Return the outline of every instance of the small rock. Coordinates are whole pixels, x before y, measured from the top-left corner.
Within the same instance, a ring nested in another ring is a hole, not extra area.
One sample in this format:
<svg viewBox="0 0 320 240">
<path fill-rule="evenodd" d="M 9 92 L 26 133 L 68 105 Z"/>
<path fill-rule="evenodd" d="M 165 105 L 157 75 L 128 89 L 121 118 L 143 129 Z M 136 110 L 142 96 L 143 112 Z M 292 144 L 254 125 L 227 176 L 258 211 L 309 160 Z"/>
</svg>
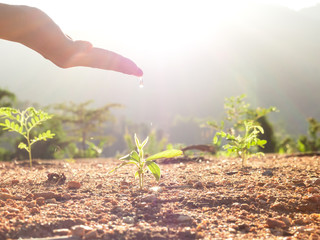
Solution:
<svg viewBox="0 0 320 240">
<path fill-rule="evenodd" d="M 241 204 L 237 202 L 236 202 L 232 204 L 232 207 L 239 208 L 241 207 Z"/>
<path fill-rule="evenodd" d="M 97 230 L 91 230 L 93 231 L 89 231 L 89 232 L 85 234 L 84 239 L 89 239 L 87 240 L 92 239 L 97 239 L 98 235 L 98 234 Z"/>
<path fill-rule="evenodd" d="M 141 199 L 141 202 L 153 202 L 157 200 L 157 196 L 153 194 L 145 196 L 144 195 Z"/>
<path fill-rule="evenodd" d="M 83 237 L 86 233 L 87 232 L 94 230 L 91 227 L 83 225 L 75 225 L 77 226 L 73 226 L 71 229 L 71 232 L 73 236 Z"/>
<path fill-rule="evenodd" d="M 66 229 L 54 229 L 53 232 L 55 235 L 62 236 L 69 235 L 70 234 L 70 230 L 65 228 Z"/>
<path fill-rule="evenodd" d="M 191 217 L 187 215 L 179 215 L 177 219 L 177 221 L 181 223 L 182 222 L 189 222 L 193 220 L 192 217 Z"/>
<path fill-rule="evenodd" d="M 231 172 L 227 172 L 224 174 L 230 175 L 234 175 L 238 173 L 238 171 L 229 171 Z"/>
<path fill-rule="evenodd" d="M 79 189 L 81 187 L 81 183 L 77 181 L 70 181 L 69 183 L 68 181 L 67 188 L 70 189 Z"/>
<path fill-rule="evenodd" d="M 193 186 L 194 188 L 199 189 L 203 189 L 204 188 L 203 183 L 199 181 L 199 182 L 194 183 Z"/>
<path fill-rule="evenodd" d="M 26 206 L 29 208 L 37 207 L 36 201 L 32 201 L 30 202 L 26 202 L 25 205 Z"/>
<path fill-rule="evenodd" d="M 40 209 L 36 207 L 32 207 L 34 208 L 31 208 L 30 212 L 31 214 L 35 214 L 40 213 Z"/>
<path fill-rule="evenodd" d="M 318 178 L 313 181 L 313 185 L 320 185 L 320 178 Z"/>
<path fill-rule="evenodd" d="M 307 187 L 306 186 L 303 179 L 293 179 L 292 181 L 295 186 L 303 187 Z"/>
<path fill-rule="evenodd" d="M 123 217 L 123 222 L 129 224 L 133 224 L 134 222 L 134 218 L 129 216 L 125 216 L 127 217 Z"/>
<path fill-rule="evenodd" d="M 59 205 L 52 203 L 50 203 L 45 206 L 49 207 L 57 207 Z"/>
<path fill-rule="evenodd" d="M 273 176 L 273 172 L 271 170 L 267 170 L 263 172 L 262 175 L 263 176 L 267 176 L 272 177 Z"/>
<path fill-rule="evenodd" d="M 250 210 L 250 206 L 248 204 L 244 203 L 245 204 L 241 204 L 241 209 L 248 210 Z"/>
<path fill-rule="evenodd" d="M 45 200 L 46 203 L 51 204 L 55 204 L 57 202 L 55 198 L 51 198 L 53 199 L 49 199 Z"/>
<path fill-rule="evenodd" d="M 297 219 L 293 221 L 293 225 L 297 225 L 304 226 L 302 225 L 307 225 L 311 222 L 309 220 L 302 218 L 298 218 L 300 219 Z"/>
<path fill-rule="evenodd" d="M 149 190 L 154 193 L 162 192 L 163 190 L 163 188 L 159 186 L 153 186 L 155 187 L 151 187 Z"/>
<path fill-rule="evenodd" d="M 272 204 L 270 208 L 273 210 L 278 211 L 284 211 L 288 209 L 286 208 L 288 208 L 286 204 L 281 202 L 274 202 L 276 203 Z"/>
<path fill-rule="evenodd" d="M 290 227 L 292 222 L 292 220 L 290 218 L 286 217 L 280 217 L 276 219 L 283 221 L 286 225 L 286 227 Z"/>
<path fill-rule="evenodd" d="M 21 200 L 21 197 L 5 193 L 0 193 L 0 200 L 5 200 L 10 199 Z"/>
<path fill-rule="evenodd" d="M 319 203 L 320 201 L 320 195 L 318 194 L 312 194 L 314 195 L 305 197 L 305 201 L 306 200 L 313 203 Z"/>
<path fill-rule="evenodd" d="M 310 187 L 306 190 L 310 193 L 318 193 L 319 191 L 320 190 L 316 187 Z"/>
<path fill-rule="evenodd" d="M 15 185 L 19 183 L 19 180 L 15 179 L 14 179 L 11 181 L 12 185 Z"/>
<path fill-rule="evenodd" d="M 7 211 L 11 213 L 16 213 L 20 212 L 20 210 L 16 208 L 8 208 Z"/>
<path fill-rule="evenodd" d="M 51 199 L 56 197 L 56 194 L 53 192 L 42 192 L 38 193 L 33 193 L 33 199 L 36 199 L 41 197 L 45 199 Z"/>
<path fill-rule="evenodd" d="M 1 188 L 0 191 L 1 192 L 10 194 L 10 191 L 9 190 L 5 188 Z"/>
<path fill-rule="evenodd" d="M 267 224 L 269 228 L 285 228 L 287 227 L 286 223 L 280 220 L 279 220 L 272 218 L 268 218 L 266 224 Z"/>
<path fill-rule="evenodd" d="M 63 193 L 62 195 L 62 199 L 65 200 L 70 200 L 71 199 L 71 195 L 68 193 Z"/>
<path fill-rule="evenodd" d="M 36 201 L 37 205 L 41 206 L 45 204 L 45 199 L 42 197 L 40 197 L 36 199 Z"/>
</svg>

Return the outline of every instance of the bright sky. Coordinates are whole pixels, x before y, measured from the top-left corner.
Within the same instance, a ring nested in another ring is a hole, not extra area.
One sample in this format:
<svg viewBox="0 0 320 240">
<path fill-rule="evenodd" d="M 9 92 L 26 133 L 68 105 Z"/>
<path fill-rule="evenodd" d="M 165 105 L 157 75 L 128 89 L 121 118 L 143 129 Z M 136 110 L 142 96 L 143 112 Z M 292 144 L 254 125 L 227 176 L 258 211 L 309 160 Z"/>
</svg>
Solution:
<svg viewBox="0 0 320 240">
<path fill-rule="evenodd" d="M 107 48 L 111 50 L 123 52 L 134 57 L 142 54 L 137 54 L 143 52 L 150 56 L 168 56 L 168 53 L 180 55 L 182 56 L 184 51 L 192 49 L 195 44 L 198 46 L 202 44 L 204 39 L 208 39 L 208 34 L 212 34 L 219 25 L 222 19 L 232 19 L 240 8 L 244 6 L 247 1 L 258 2 L 266 4 L 281 5 L 295 10 L 316 5 L 320 0 L 205 0 L 104 0 L 78 1 L 80 0 L 57 1 L 24 0 L 7 0 L 1 2 L 6 2 L 12 4 L 23 4 L 37 7 L 46 12 L 49 16 L 55 20 L 65 33 L 76 39 L 89 40 L 96 46 Z"/>
</svg>

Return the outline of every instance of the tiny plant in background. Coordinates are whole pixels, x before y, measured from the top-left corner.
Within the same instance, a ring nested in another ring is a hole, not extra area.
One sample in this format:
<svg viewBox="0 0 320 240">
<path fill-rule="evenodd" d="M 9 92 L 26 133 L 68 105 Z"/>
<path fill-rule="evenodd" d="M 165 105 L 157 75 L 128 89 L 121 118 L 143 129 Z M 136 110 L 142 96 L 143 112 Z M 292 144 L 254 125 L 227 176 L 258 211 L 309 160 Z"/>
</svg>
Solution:
<svg viewBox="0 0 320 240">
<path fill-rule="evenodd" d="M 134 139 L 137 151 L 134 150 L 129 154 L 119 159 L 123 161 L 120 165 L 110 171 L 109 170 L 109 174 L 121 167 L 130 164 L 135 164 L 138 170 L 135 173 L 135 178 L 139 178 L 139 186 L 141 191 L 144 183 L 144 176 L 147 169 L 151 172 L 157 181 L 161 180 L 160 179 L 161 175 L 160 167 L 153 160 L 164 158 L 170 158 L 182 155 L 182 151 L 173 149 L 167 150 L 153 155 L 145 159 L 144 147 L 148 141 L 148 137 L 141 143 L 135 133 Z"/>
<path fill-rule="evenodd" d="M 27 144 L 21 141 L 17 148 L 24 149 L 29 153 L 30 167 L 32 167 L 32 159 L 31 148 L 33 144 L 39 141 L 53 138 L 56 135 L 49 130 L 48 130 L 32 138 L 31 137 L 30 133 L 32 129 L 53 117 L 47 113 L 40 110 L 37 110 L 32 107 L 30 107 L 23 111 L 8 107 L 2 107 L 0 110 L 0 116 L 6 120 L 2 123 L 0 123 L 0 126 L 5 130 L 16 132 L 23 136 L 27 140 Z"/>
<path fill-rule="evenodd" d="M 241 135 L 235 136 L 235 134 L 233 133 L 227 133 L 223 131 L 217 132 L 215 136 L 214 137 L 213 142 L 216 143 L 219 141 L 219 137 L 224 138 L 228 141 L 228 144 L 227 144 L 222 147 L 230 153 L 236 153 L 238 157 L 240 157 L 242 161 L 242 167 L 246 167 L 246 161 L 250 154 L 249 150 L 250 148 L 255 146 L 259 146 L 263 148 L 267 142 L 268 141 L 259 139 L 258 136 L 261 132 L 262 135 L 264 132 L 263 128 L 261 126 L 257 125 L 252 121 L 244 121 L 244 125 L 245 129 L 244 136 L 239 136 Z M 263 153 L 259 152 L 258 153 L 252 154 L 250 155 L 263 155 Z"/>
</svg>

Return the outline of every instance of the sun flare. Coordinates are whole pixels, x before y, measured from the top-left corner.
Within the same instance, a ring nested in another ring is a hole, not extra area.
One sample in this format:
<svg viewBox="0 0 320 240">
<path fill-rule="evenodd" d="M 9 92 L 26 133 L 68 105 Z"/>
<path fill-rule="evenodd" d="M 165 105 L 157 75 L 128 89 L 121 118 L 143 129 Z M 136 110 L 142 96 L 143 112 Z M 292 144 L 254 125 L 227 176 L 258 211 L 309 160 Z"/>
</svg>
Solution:
<svg viewBox="0 0 320 240">
<path fill-rule="evenodd" d="M 157 1 L 140 0 L 134 1 L 125 0 L 113 1 L 98 1 L 82 2 L 70 0 L 62 3 L 58 2 L 50 3 L 38 3 L 37 6 L 41 8 L 54 18 L 64 31 L 75 39 L 87 38 L 95 44 L 99 45 L 104 44 L 110 46 L 110 44 L 115 46 L 124 44 L 125 48 L 134 48 L 140 51 L 162 54 L 173 54 L 182 52 L 198 45 L 205 39 L 214 33 L 223 21 L 232 19 L 244 4 L 237 1 L 211 1 L 207 0 L 199 1 L 184 1 L 180 0 L 170 1 L 169 0 Z"/>
</svg>

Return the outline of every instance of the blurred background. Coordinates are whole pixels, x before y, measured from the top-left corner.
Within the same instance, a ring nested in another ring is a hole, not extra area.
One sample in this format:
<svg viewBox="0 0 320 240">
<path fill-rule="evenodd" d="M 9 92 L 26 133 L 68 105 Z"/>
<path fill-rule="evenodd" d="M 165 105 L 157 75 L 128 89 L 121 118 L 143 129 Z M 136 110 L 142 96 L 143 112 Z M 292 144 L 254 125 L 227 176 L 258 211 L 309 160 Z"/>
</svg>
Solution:
<svg viewBox="0 0 320 240">
<path fill-rule="evenodd" d="M 212 1 L 208 0 L 172 1 L 167 0 L 157 1 L 152 0 L 82 1 L 26 1 L 10 0 L 3 3 L 28 5 L 40 8 L 52 18 L 66 34 L 76 40 L 88 40 L 95 46 L 117 52 L 135 61 L 144 71 L 144 88 L 139 88 L 139 78 L 119 73 L 81 67 L 69 69 L 60 69 L 35 52 L 17 43 L 0 40 L 0 88 L 13 92 L 21 106 L 38 106 L 42 108 L 49 105 L 72 102 L 78 104 L 92 100 L 90 107 L 99 109 L 107 104 L 115 103 L 123 106 L 109 109 L 114 119 L 98 132 L 113 136 L 113 141 L 103 151 L 103 156 L 112 156 L 125 150 L 124 134 L 141 133 L 141 139 L 154 132 L 160 142 L 164 137 L 168 143 L 181 144 L 210 144 L 215 133 L 202 127 L 209 120 L 220 120 L 223 116 L 225 98 L 245 94 L 252 107 L 277 107 L 280 112 L 270 114 L 270 120 L 278 128 L 277 132 L 284 135 L 297 136 L 308 131 L 308 117 L 320 119 L 320 97 L 319 93 L 320 61 L 320 1 L 271 1 Z"/>
</svg>

